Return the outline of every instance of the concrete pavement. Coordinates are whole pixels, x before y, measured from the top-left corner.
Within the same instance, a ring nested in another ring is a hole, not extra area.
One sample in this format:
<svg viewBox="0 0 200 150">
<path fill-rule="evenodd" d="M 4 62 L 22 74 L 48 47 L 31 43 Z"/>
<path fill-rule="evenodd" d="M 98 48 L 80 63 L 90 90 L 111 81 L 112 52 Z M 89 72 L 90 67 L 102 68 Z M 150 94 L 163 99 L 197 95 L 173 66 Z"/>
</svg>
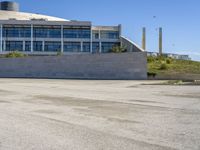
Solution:
<svg viewBox="0 0 200 150">
<path fill-rule="evenodd" d="M 112 81 L 68 80 L 43 80 L 21 79 L 0 79 L 0 150 L 61 150 L 65 149 L 70 150 L 161 150 L 200 150 L 200 86 L 184 86 L 150 85 L 142 85 L 142 83 L 150 83 L 156 81 Z"/>
</svg>

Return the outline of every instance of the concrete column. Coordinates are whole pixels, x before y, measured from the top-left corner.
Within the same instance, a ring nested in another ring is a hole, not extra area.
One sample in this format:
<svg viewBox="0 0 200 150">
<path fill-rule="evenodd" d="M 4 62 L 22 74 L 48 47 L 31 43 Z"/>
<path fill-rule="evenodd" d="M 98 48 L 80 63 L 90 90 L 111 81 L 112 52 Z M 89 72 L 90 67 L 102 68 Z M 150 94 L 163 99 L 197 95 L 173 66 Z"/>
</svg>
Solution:
<svg viewBox="0 0 200 150">
<path fill-rule="evenodd" d="M 31 52 L 33 52 L 33 24 L 31 24 Z"/>
<path fill-rule="evenodd" d="M 102 53 L 102 42 L 99 42 L 99 52 Z"/>
<path fill-rule="evenodd" d="M 99 28 L 99 41 L 101 38 L 101 30 Z"/>
<path fill-rule="evenodd" d="M 161 56 L 163 52 L 162 41 L 162 28 L 160 26 L 159 31 L 159 55 Z"/>
<path fill-rule="evenodd" d="M 119 37 L 121 37 L 122 33 L 122 25 L 120 23 L 118 26 L 119 33 Z"/>
<path fill-rule="evenodd" d="M 83 42 L 82 41 L 80 42 L 81 46 L 81 52 L 83 52 Z"/>
<path fill-rule="evenodd" d="M 144 26 L 142 33 L 143 31 L 142 36 L 142 49 L 146 50 L 146 28 Z"/>
<path fill-rule="evenodd" d="M 91 28 L 91 33 L 90 46 L 90 53 L 92 53 L 93 52 L 92 47 L 93 38 L 92 35 L 93 37 L 92 33 L 93 35 L 92 30 L 92 26 Z"/>
<path fill-rule="evenodd" d="M 3 51 L 7 50 L 6 49 L 6 40 L 4 40 L 3 43 Z"/>
<path fill-rule="evenodd" d="M 0 31 L 1 29 L 0 33 L 1 31 L 0 36 L 0 52 L 4 51 L 3 50 L 3 46 L 2 48 L 3 44 L 3 25 L 1 23 L 0 27 L 1 25 L 0 29 L 1 27 Z"/>
<path fill-rule="evenodd" d="M 25 51 L 25 41 L 23 41 L 23 51 Z"/>
<path fill-rule="evenodd" d="M 42 44 L 42 50 L 44 53 L 45 49 L 45 41 L 43 39 Z"/>
<path fill-rule="evenodd" d="M 122 36 L 122 25 L 120 24 L 119 23 L 118 28 L 119 35 L 120 43 L 121 48 L 123 45 L 122 46 L 122 41 L 120 37 Z"/>
<path fill-rule="evenodd" d="M 61 27 L 61 51 L 63 54 L 64 50 L 64 34 L 63 36 L 64 33 L 64 29 L 62 24 Z"/>
</svg>

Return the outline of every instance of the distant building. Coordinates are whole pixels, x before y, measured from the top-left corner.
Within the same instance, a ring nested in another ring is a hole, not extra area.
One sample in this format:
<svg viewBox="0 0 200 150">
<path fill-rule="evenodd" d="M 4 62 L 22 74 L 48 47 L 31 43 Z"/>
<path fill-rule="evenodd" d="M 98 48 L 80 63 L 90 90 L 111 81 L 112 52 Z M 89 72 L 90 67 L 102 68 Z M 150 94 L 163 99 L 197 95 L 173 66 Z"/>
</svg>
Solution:
<svg viewBox="0 0 200 150">
<path fill-rule="evenodd" d="M 174 53 L 163 53 L 162 56 L 169 57 L 174 59 L 183 60 L 190 60 L 192 59 L 188 56 L 190 55 L 173 54 Z M 159 56 L 159 53 L 155 52 L 147 52 L 147 56 Z"/>
</svg>

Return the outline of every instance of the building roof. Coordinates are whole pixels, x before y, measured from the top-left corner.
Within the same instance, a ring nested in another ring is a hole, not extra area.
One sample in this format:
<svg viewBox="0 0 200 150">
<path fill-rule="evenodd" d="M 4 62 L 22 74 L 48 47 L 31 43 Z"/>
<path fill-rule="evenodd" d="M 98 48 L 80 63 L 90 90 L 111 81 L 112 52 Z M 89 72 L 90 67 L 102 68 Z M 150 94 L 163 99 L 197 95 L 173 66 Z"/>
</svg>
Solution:
<svg viewBox="0 0 200 150">
<path fill-rule="evenodd" d="M 0 20 L 40 20 L 55 21 L 71 21 L 69 20 L 68 20 L 60 18 L 49 16 L 39 14 L 27 13 L 22 12 L 8 11 L 0 10 Z"/>
</svg>

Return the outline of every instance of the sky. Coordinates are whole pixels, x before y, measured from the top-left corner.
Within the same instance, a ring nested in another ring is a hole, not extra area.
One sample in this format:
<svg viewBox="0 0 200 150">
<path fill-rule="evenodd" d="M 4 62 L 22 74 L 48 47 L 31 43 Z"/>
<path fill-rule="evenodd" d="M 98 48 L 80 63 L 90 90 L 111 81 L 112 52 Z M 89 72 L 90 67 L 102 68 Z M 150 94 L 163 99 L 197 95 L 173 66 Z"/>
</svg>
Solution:
<svg viewBox="0 0 200 150">
<path fill-rule="evenodd" d="M 147 33 L 147 51 L 158 52 L 158 28 L 161 27 L 163 28 L 163 50 L 168 53 L 189 54 L 192 59 L 200 61 L 200 10 L 199 8 L 200 4 L 200 0 L 13 0 L 20 3 L 20 10 L 24 12 L 29 12 L 42 14 L 73 20 L 87 21 L 91 21 L 93 25 L 116 25 L 121 24 L 123 28 L 122 31 L 123 36 L 128 37 L 139 45 L 141 45 L 142 33 L 142 27 L 146 27 Z"/>
</svg>

